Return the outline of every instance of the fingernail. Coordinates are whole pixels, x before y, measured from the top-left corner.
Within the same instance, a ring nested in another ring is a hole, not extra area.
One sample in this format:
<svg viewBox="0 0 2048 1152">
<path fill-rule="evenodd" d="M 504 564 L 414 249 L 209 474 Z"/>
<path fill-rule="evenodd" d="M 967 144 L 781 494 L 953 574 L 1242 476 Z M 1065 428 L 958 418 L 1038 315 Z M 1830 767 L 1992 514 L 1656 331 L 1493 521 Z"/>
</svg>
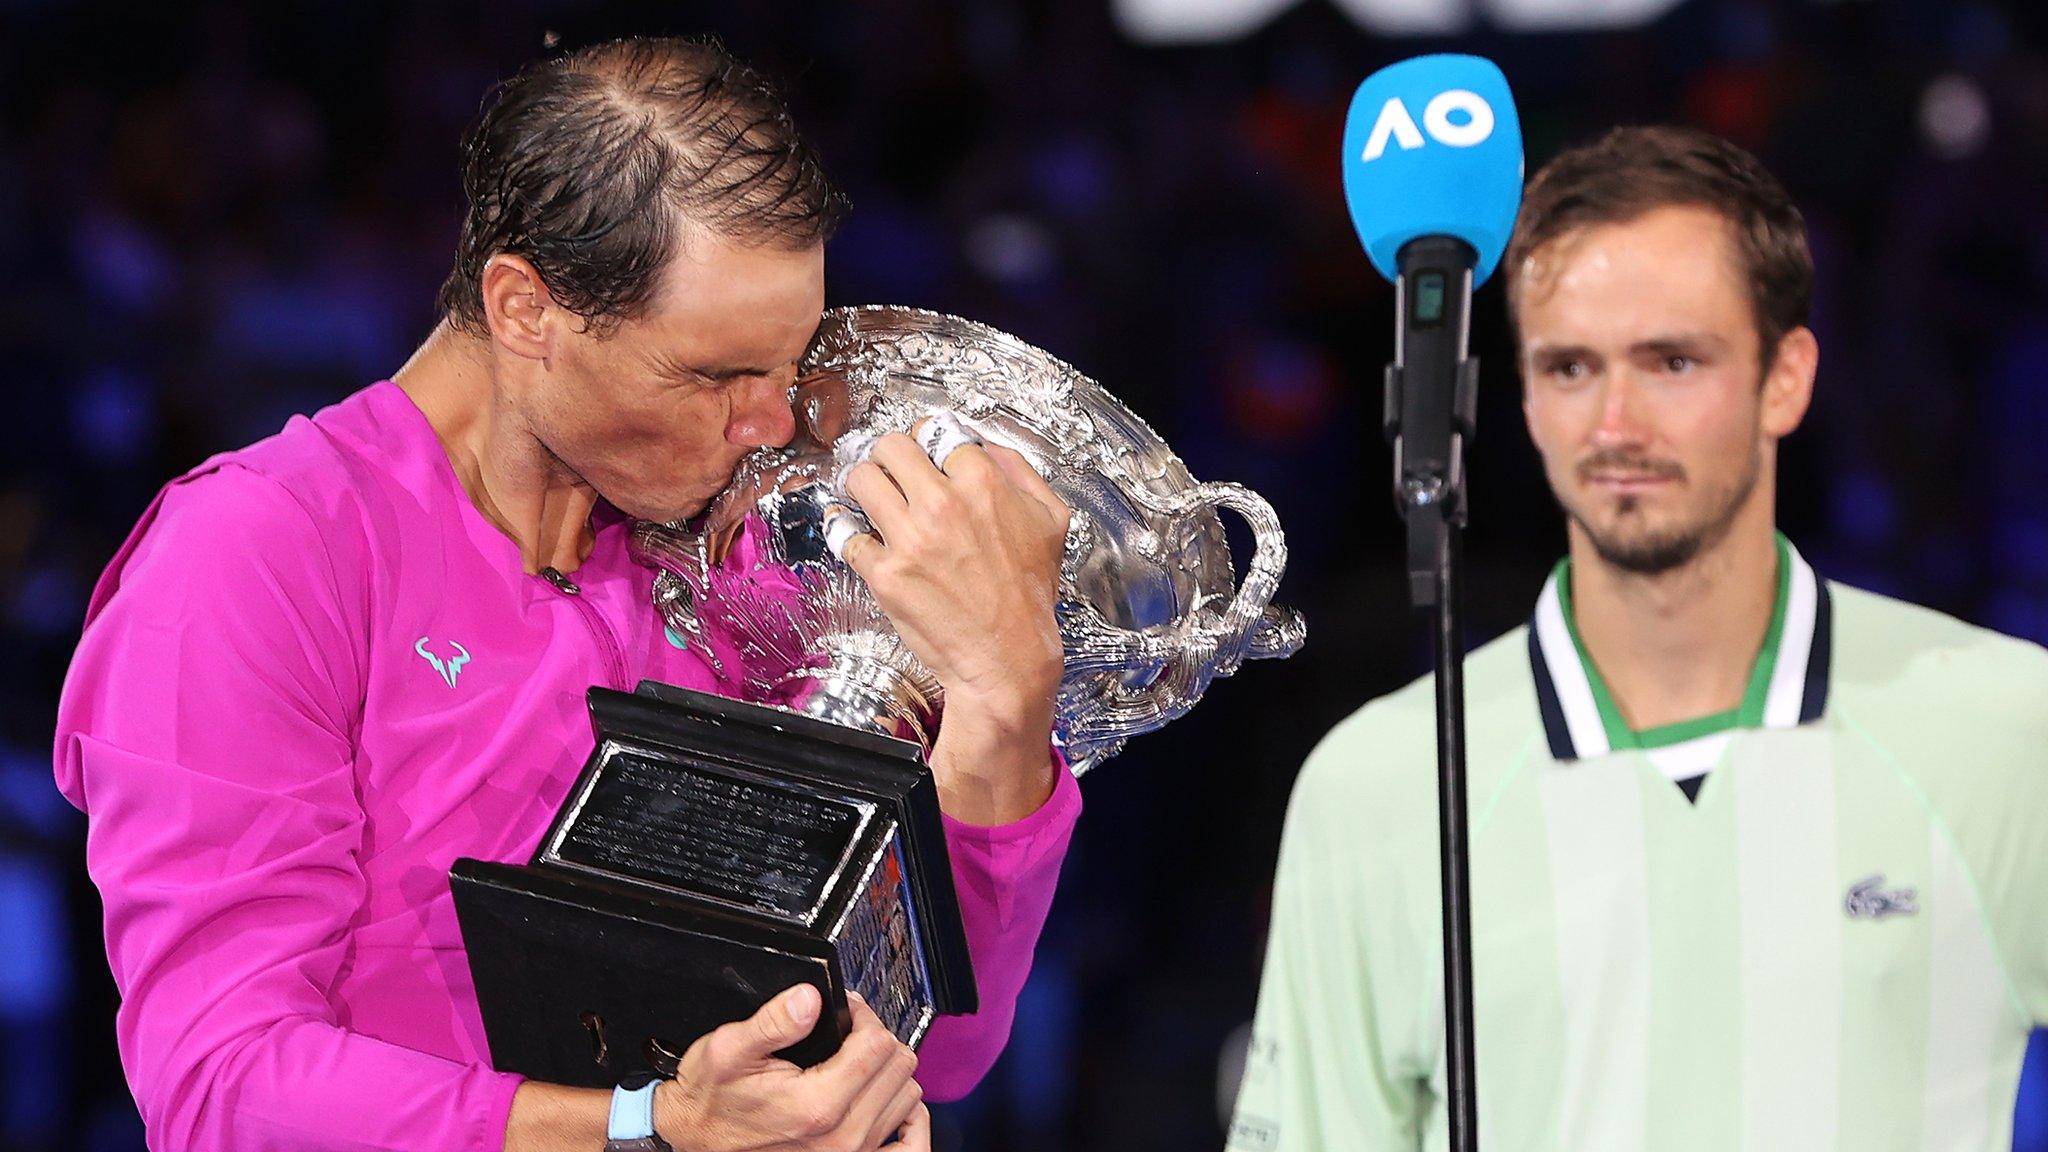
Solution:
<svg viewBox="0 0 2048 1152">
<path fill-rule="evenodd" d="M 800 1026 L 808 1026 L 816 1020 L 821 1006 L 821 1001 L 816 989 L 808 984 L 798 984 L 787 995 L 786 1007 L 794 1023 Z"/>
</svg>

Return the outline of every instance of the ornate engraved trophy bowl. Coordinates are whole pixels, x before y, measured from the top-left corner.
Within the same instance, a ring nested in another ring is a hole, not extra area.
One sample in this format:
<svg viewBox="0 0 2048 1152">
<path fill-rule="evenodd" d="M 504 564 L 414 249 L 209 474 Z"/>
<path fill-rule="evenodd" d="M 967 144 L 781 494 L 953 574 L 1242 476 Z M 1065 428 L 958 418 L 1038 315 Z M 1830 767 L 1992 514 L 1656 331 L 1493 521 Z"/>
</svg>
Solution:
<svg viewBox="0 0 2048 1152">
<path fill-rule="evenodd" d="M 1115 754 L 1129 737 L 1156 729 L 1187 712 L 1216 677 L 1231 675 L 1245 659 L 1283 658 L 1300 648 L 1305 630 L 1297 613 L 1270 604 L 1285 565 L 1284 535 L 1268 502 L 1239 484 L 1198 482 L 1155 432 L 1099 384 L 1052 355 L 988 326 L 949 315 L 902 307 L 866 306 L 828 311 L 802 364 L 795 394 L 799 431 L 788 448 L 753 453 L 706 512 L 685 524 L 636 524 L 633 553 L 657 571 L 654 601 L 671 631 L 740 683 L 745 698 L 931 745 L 943 699 L 935 678 L 901 642 L 863 583 L 826 545 L 826 523 L 849 499 L 835 488 L 835 446 L 848 432 L 906 432 L 935 412 L 949 411 L 981 439 L 1020 451 L 1071 508 L 1057 611 L 1065 648 L 1065 669 L 1057 700 L 1055 736 L 1076 775 Z M 1242 579 L 1236 579 L 1219 512 L 1224 508 L 1245 518 L 1255 547 Z"/>
</svg>

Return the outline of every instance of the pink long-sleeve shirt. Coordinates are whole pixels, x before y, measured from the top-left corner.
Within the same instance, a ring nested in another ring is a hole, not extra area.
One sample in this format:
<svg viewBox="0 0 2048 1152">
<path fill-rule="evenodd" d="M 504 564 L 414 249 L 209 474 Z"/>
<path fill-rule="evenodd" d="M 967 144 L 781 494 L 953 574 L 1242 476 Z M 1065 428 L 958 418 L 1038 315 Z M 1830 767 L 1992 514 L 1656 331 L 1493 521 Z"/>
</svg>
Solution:
<svg viewBox="0 0 2048 1152">
<path fill-rule="evenodd" d="M 524 863 L 593 746 L 584 693 L 594 683 L 629 691 L 641 678 L 730 693 L 703 660 L 670 640 L 650 604 L 651 574 L 627 557 L 625 522 L 601 504 L 594 550 L 572 578 L 577 595 L 524 572 L 519 550 L 468 501 L 429 423 L 401 389 L 384 381 L 249 448 L 217 457 L 165 488 L 100 579 L 63 693 L 54 752 L 58 786 L 89 818 L 87 865 L 104 898 L 108 958 L 123 998 L 116 1029 L 125 1070 L 156 1150 L 500 1149 L 517 1076 L 492 1070 L 447 879 L 456 856 Z M 940 1018 L 923 1047 L 919 1076 L 932 1098 L 960 1096 L 988 1069 L 1004 1042 L 1081 801 L 1064 771 L 1054 794 L 1033 816 L 995 829 L 945 824 L 981 997 L 978 1015 Z"/>
</svg>

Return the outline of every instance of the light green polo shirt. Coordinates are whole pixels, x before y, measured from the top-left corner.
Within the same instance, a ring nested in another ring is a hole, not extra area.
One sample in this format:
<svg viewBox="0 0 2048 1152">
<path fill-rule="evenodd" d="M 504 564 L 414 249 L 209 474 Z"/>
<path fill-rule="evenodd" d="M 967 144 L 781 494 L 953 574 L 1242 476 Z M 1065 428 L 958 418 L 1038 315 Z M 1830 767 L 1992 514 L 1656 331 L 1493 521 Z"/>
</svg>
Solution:
<svg viewBox="0 0 2048 1152">
<path fill-rule="evenodd" d="M 1565 571 L 1548 582 L 1531 624 L 1475 652 L 1467 663 L 1480 1141 L 1486 1152 L 1732 1149 L 2007 1152 L 2017 1078 L 2030 1028 L 2048 1022 L 2048 651 L 1916 607 L 1824 581 L 1787 545 L 1772 623 L 1744 702 L 1734 713 L 1660 731 L 1630 733 L 1572 633 Z M 1371 704 L 1338 726 L 1313 753 L 1297 784 L 1284 836 L 1253 1046 L 1228 1148 L 1236 1152 L 1344 1152 L 1445 1147 L 1433 694 L 1427 679 Z M 1694 802 L 1673 782 L 1709 765 Z"/>
</svg>

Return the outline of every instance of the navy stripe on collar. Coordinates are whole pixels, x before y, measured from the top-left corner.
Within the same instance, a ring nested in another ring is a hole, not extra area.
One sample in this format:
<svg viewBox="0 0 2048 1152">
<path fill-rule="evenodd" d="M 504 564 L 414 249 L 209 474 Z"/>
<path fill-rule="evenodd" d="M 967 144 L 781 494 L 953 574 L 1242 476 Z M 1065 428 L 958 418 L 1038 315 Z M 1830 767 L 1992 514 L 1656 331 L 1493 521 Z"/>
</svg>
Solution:
<svg viewBox="0 0 2048 1152">
<path fill-rule="evenodd" d="M 1556 690 L 1547 671 L 1539 639 L 1538 629 L 1532 624 L 1528 630 L 1528 648 L 1540 712 L 1547 741 L 1553 758 L 1561 761 L 1577 759 Z"/>
</svg>

